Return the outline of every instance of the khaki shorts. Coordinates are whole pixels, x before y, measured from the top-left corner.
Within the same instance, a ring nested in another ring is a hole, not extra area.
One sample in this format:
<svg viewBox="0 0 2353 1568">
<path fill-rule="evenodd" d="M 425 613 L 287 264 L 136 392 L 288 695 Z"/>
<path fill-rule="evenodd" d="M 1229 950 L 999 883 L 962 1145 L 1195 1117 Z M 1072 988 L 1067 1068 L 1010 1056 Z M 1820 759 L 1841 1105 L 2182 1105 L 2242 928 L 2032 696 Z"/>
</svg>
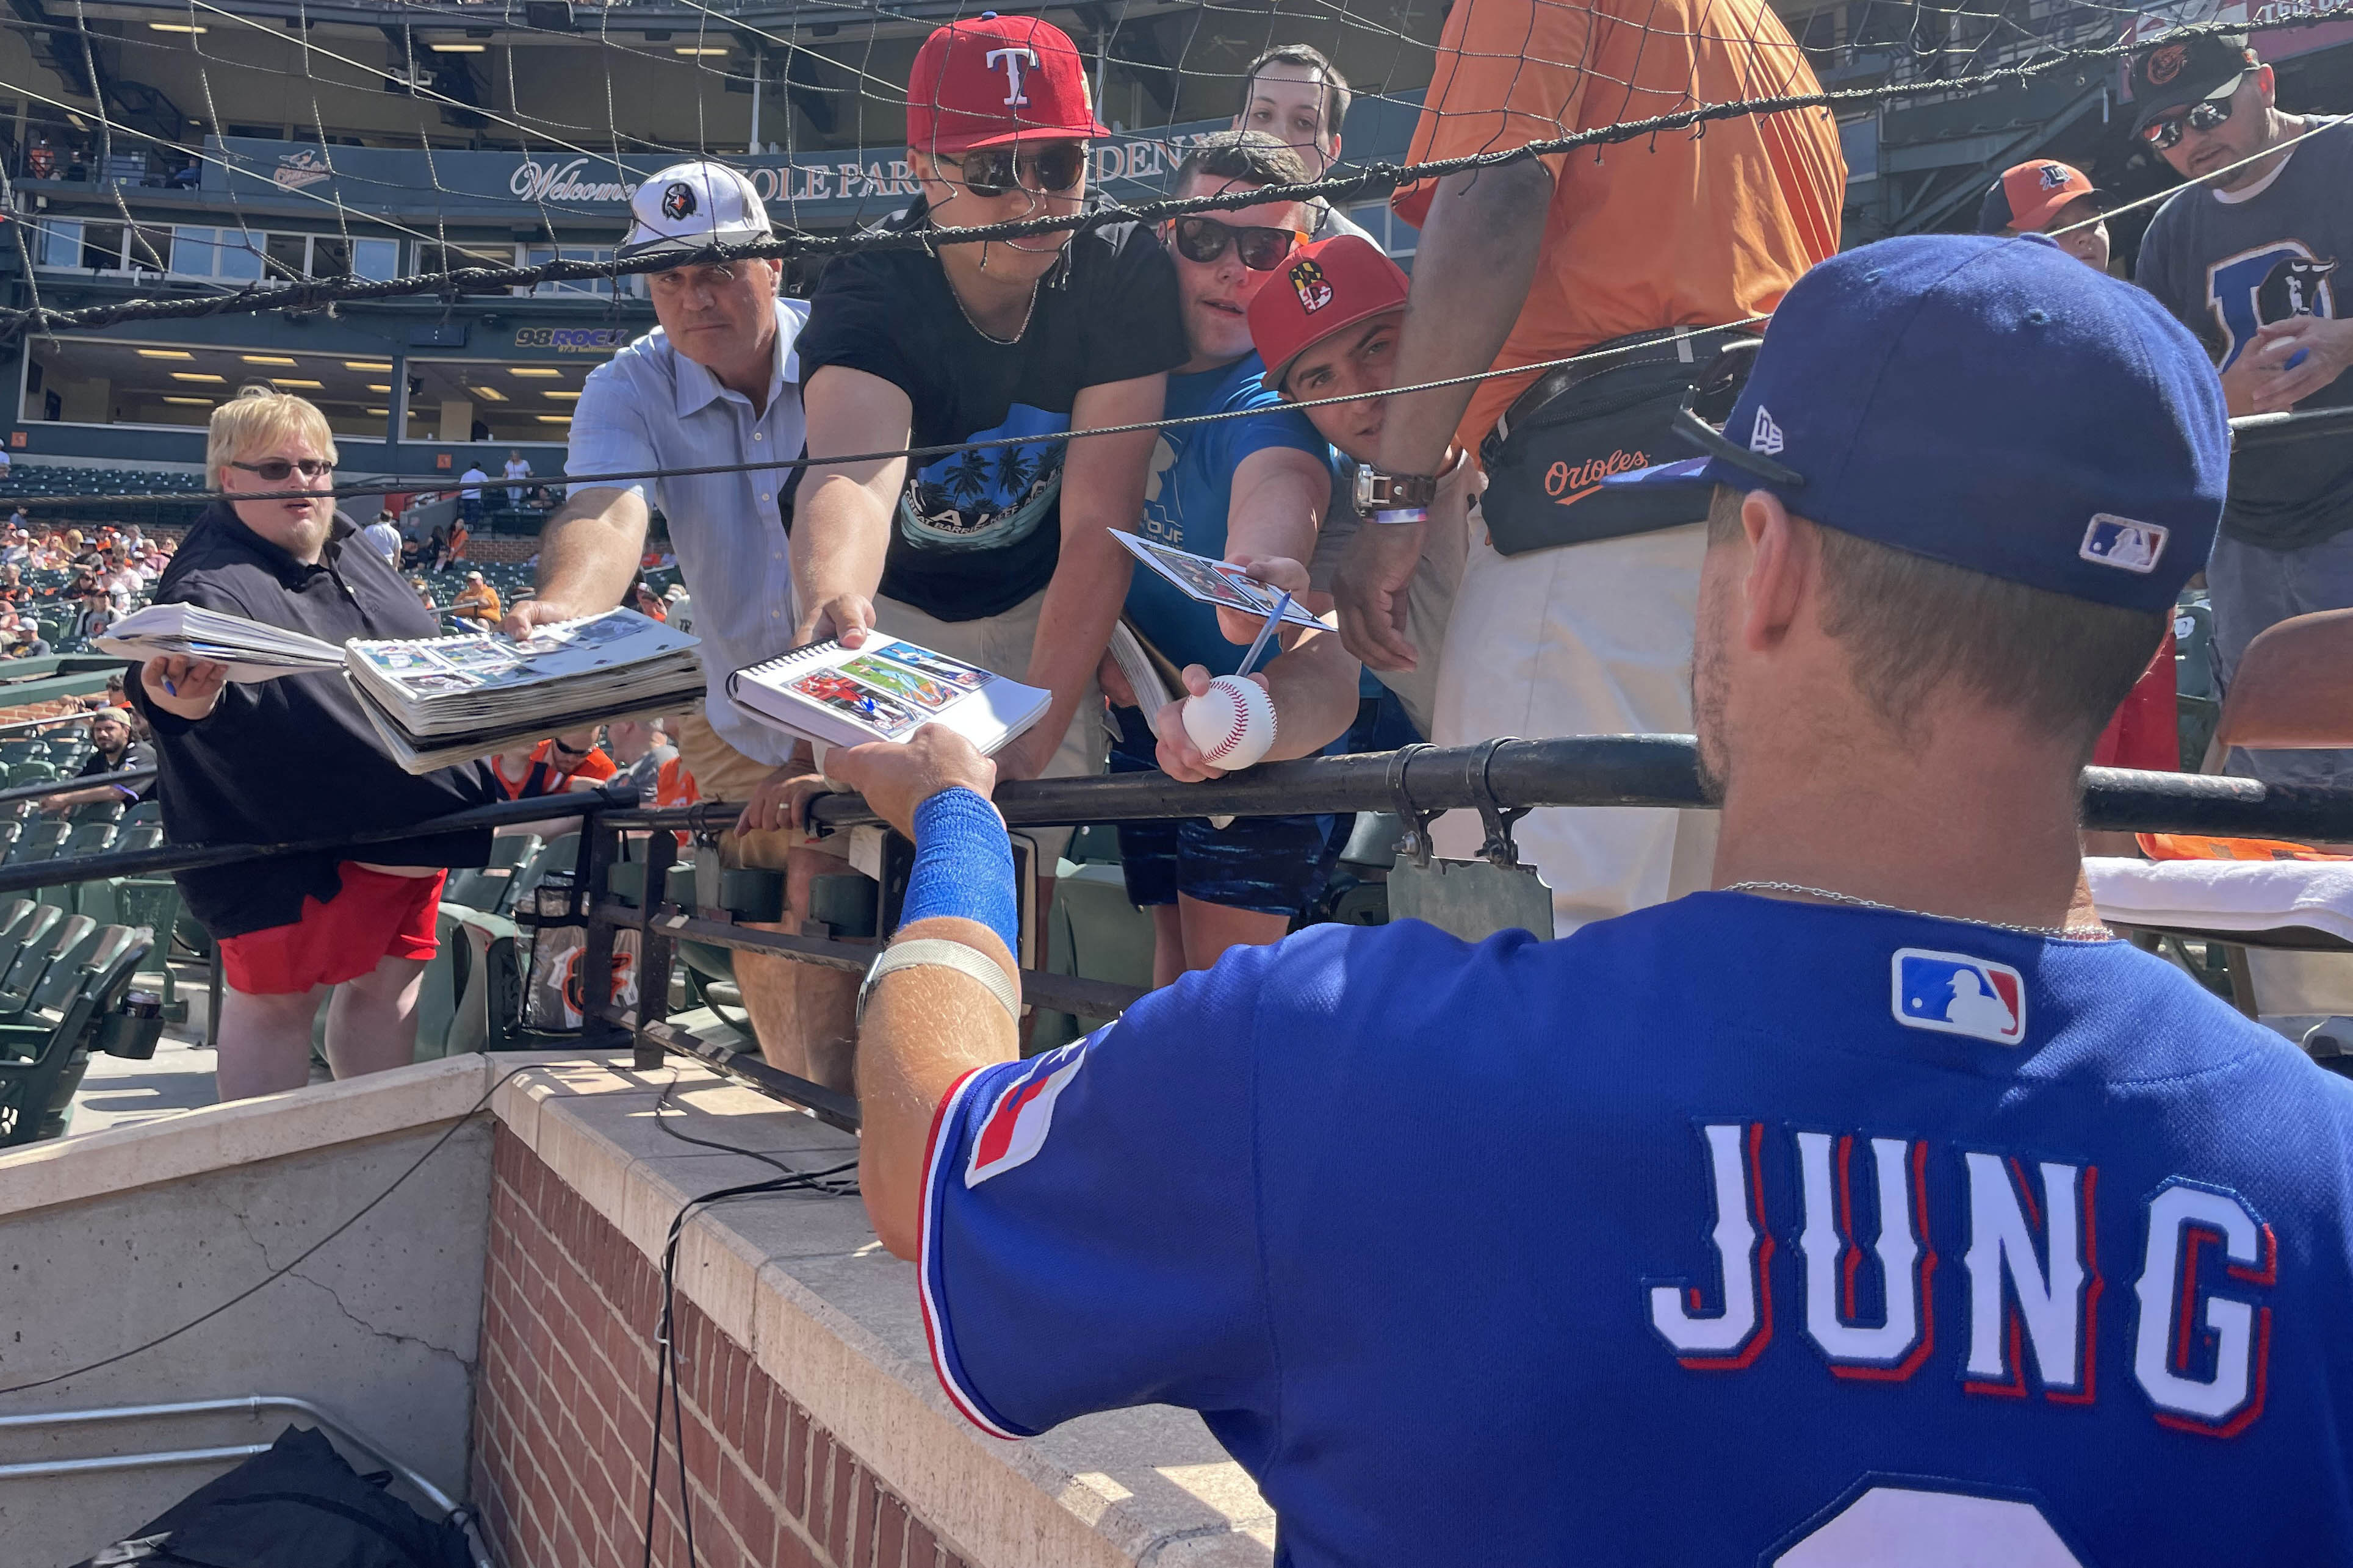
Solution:
<svg viewBox="0 0 2353 1568">
<path fill-rule="evenodd" d="M 1010 679 L 1022 679 L 1029 667 L 1044 597 L 1044 590 L 997 616 L 965 621 L 942 621 L 903 603 L 885 598 L 876 599 L 876 623 L 889 633 Z M 1044 777 L 1095 776 L 1103 773 L 1109 748 L 1101 693 L 1091 675 L 1060 746 L 1042 772 Z M 1021 829 L 1021 836 L 1036 846 L 1040 873 L 1051 877 L 1056 861 L 1067 847 L 1073 829 L 1062 826 Z"/>
<path fill-rule="evenodd" d="M 727 743 L 711 727 L 699 702 L 670 725 L 683 763 L 702 800 L 745 803 L 759 785 L 777 769 L 744 754 Z M 764 830 L 743 836 L 731 830 L 722 835 L 720 845 L 723 865 L 782 871 L 786 867 L 786 850 L 803 836 L 789 831 Z"/>
</svg>

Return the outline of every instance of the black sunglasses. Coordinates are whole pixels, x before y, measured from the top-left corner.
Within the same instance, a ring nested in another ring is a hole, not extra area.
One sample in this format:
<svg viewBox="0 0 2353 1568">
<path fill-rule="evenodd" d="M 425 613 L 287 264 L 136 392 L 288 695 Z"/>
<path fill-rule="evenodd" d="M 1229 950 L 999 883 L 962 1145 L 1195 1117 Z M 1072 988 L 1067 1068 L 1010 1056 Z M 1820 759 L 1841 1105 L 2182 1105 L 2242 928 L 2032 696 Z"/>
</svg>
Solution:
<svg viewBox="0 0 2353 1568">
<path fill-rule="evenodd" d="M 1030 153 L 1006 147 L 969 153 L 955 161 L 965 185 L 976 195 L 989 199 L 1005 195 L 1017 186 L 1037 194 L 1055 194 L 1068 191 L 1081 183 L 1086 165 L 1086 149 L 1082 144 L 1057 143 Z"/>
<path fill-rule="evenodd" d="M 1278 268 L 1303 237 L 1294 231 L 1263 226 L 1230 226 L 1205 216 L 1188 216 L 1173 220 L 1172 228 L 1176 251 L 1187 259 L 1202 265 L 1219 261 L 1230 247 L 1237 249 L 1246 268 L 1264 272 Z"/>
<path fill-rule="evenodd" d="M 227 466 L 253 473 L 266 481 L 277 483 L 288 480 L 298 468 L 305 479 L 314 479 L 332 472 L 335 467 L 333 460 L 312 458 L 292 460 L 271 458 L 257 464 L 232 460 Z"/>
<path fill-rule="evenodd" d="M 2169 150 L 2179 142 L 2186 128 L 2208 132 L 2228 121 L 2232 114 L 2234 95 L 2242 78 L 2233 80 L 2217 95 L 2189 106 L 2184 112 L 2164 116 L 2141 128 L 2139 137 L 2159 151 Z"/>
</svg>

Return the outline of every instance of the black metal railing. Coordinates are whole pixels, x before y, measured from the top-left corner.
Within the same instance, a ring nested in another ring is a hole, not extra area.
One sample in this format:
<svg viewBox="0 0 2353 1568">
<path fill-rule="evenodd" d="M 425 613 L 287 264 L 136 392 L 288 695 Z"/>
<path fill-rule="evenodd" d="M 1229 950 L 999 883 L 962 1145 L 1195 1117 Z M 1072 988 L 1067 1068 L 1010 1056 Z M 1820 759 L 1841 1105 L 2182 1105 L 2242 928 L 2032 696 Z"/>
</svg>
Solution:
<svg viewBox="0 0 2353 1568">
<path fill-rule="evenodd" d="M 669 1020 L 668 995 L 679 942 L 692 942 L 850 973 L 864 971 L 887 931 L 864 939 L 759 930 L 712 906 L 679 903 L 670 872 L 679 862 L 677 832 L 711 841 L 733 826 L 740 807 L 729 802 L 649 809 L 626 790 L 607 789 L 494 804 L 421 824 L 332 839 L 278 845 L 175 845 L 0 865 L 0 896 L 111 877 L 142 877 L 282 855 L 343 851 L 425 834 L 581 818 L 570 918 L 586 929 L 580 973 L 609 975 L 618 931 L 636 931 L 639 947 L 636 1006 L 586 996 L 584 1043 L 594 1049 L 632 1046 L 638 1068 L 654 1068 L 670 1055 L 689 1056 L 848 1131 L 859 1126 L 852 1098 L 770 1066 L 755 1053 L 704 1041 Z M 1157 773 L 1008 783 L 996 802 L 1013 828 L 1211 816 L 1390 811 L 1413 826 L 1446 810 L 1470 808 L 1503 814 L 1526 807 L 1704 807 L 1691 737 L 1653 735 L 1494 741 L 1460 749 L 1428 747 L 1268 764 L 1208 784 L 1184 784 Z M 2086 828 L 2353 842 L 2353 790 L 2269 785 L 2253 779 L 2094 768 L 2084 771 L 2082 823 Z M 1025 967 L 1023 994 L 1031 1005 L 1092 1016 L 1113 1016 L 1145 993 L 1133 987 Z M 822 828 L 839 831 L 877 825 L 881 819 L 855 795 L 821 796 L 810 813 Z M 89 781 L 56 781 L 0 793 L 0 801 L 86 787 Z M 610 886 L 615 867 L 643 867 L 634 900 Z"/>
</svg>

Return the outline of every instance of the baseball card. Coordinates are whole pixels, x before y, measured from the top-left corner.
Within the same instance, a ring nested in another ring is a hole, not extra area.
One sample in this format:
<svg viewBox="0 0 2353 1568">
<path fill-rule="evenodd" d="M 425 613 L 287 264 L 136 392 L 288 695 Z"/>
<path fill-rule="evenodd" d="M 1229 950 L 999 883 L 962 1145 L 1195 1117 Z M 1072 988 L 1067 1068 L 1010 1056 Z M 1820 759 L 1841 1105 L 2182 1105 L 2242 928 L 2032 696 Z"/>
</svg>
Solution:
<svg viewBox="0 0 2353 1568">
<path fill-rule="evenodd" d="M 1121 531 L 1113 535 L 1139 560 L 1193 599 L 1261 618 L 1273 612 L 1281 595 L 1232 565 L 1163 545 Z M 1329 629 L 1325 623 L 1294 603 L 1284 609 L 1283 623 L 1321 630 Z"/>
</svg>

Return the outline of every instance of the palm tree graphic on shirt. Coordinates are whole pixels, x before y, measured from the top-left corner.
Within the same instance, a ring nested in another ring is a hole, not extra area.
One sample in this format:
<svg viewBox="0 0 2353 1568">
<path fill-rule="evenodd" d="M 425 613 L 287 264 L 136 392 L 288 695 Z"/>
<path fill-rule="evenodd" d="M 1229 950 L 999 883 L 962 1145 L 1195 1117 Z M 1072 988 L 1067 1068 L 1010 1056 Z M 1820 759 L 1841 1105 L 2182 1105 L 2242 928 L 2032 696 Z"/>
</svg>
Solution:
<svg viewBox="0 0 2353 1568">
<path fill-rule="evenodd" d="M 965 439 L 978 443 L 1013 437 L 1017 444 L 978 447 L 947 456 L 913 474 L 902 494 L 898 519 L 900 536 L 915 549 L 958 551 L 1005 548 L 1032 534 L 1059 496 L 1069 415 L 1014 403 L 996 427 L 975 432 Z"/>
</svg>

